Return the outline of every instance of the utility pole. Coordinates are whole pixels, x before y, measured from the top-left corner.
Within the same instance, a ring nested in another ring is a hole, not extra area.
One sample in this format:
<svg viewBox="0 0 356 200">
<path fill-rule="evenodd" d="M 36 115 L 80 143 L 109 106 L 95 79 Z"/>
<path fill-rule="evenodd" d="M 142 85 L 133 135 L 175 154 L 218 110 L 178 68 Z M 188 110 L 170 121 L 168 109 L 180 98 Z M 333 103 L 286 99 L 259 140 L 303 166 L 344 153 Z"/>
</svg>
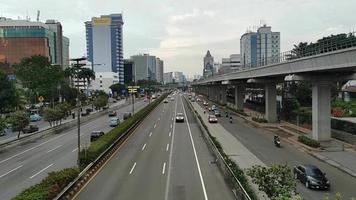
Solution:
<svg viewBox="0 0 356 200">
<path fill-rule="evenodd" d="M 81 108 L 80 95 L 79 82 L 78 84 L 79 80 L 78 74 L 77 74 L 81 67 L 86 65 L 82 63 L 78 63 L 81 61 L 85 61 L 86 59 L 84 56 L 83 58 L 79 58 L 71 59 L 69 60 L 76 62 L 74 65 L 75 71 L 76 69 L 77 89 L 77 144 L 78 151 L 77 164 L 79 169 L 80 167 L 80 131 L 80 120 Z"/>
</svg>

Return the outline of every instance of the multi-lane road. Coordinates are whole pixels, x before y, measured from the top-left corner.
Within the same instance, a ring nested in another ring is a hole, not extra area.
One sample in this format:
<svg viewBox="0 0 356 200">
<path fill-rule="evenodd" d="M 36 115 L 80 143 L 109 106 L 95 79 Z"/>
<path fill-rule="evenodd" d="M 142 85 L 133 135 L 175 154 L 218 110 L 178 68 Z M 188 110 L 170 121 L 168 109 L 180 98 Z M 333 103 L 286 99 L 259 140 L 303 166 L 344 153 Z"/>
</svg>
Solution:
<svg viewBox="0 0 356 200">
<path fill-rule="evenodd" d="M 334 195 L 338 192 L 341 193 L 344 199 L 349 199 L 352 197 L 356 197 L 356 178 L 353 177 L 332 166 L 317 159 L 289 144 L 282 141 L 282 148 L 275 148 L 273 141 L 273 132 L 260 128 L 256 128 L 248 124 L 242 119 L 234 116 L 233 123 L 230 123 L 228 118 L 224 116 L 219 119 L 219 124 L 221 125 L 241 142 L 249 150 L 264 163 L 269 166 L 273 164 L 288 164 L 291 168 L 295 165 L 300 164 L 312 164 L 319 167 L 327 176 L 331 183 L 331 187 L 330 191 L 314 190 L 305 188 L 305 186 L 298 182 L 297 187 L 297 192 L 301 194 L 306 199 L 324 199 L 327 194 L 330 193 Z M 226 111 L 221 110 L 223 114 Z"/>
<path fill-rule="evenodd" d="M 14 147 L 0 153 L 0 200 L 6 200 L 13 197 L 24 189 L 41 181 L 45 176 L 46 178 L 48 172 L 62 169 L 68 167 L 75 166 L 77 161 L 77 128 L 73 128 L 58 134 L 52 135 L 34 142 Z M 90 133 L 95 130 L 102 130 L 107 133 L 112 128 L 108 126 L 110 118 L 106 115 L 104 115 L 81 125 L 81 141 L 82 147 L 87 147 L 90 143 Z M 128 104 L 117 111 L 121 120 L 123 112 L 131 112 L 132 106 Z M 142 109 L 148 103 L 141 101 L 135 103 L 135 110 Z"/>
<path fill-rule="evenodd" d="M 88 200 L 92 199 L 113 200 L 117 199 L 124 200 L 136 199 L 155 200 L 168 200 L 200 199 L 205 200 L 210 199 L 225 200 L 234 199 L 232 192 L 226 184 L 216 165 L 212 163 L 213 159 L 209 152 L 194 118 L 185 104 L 182 96 L 175 94 L 175 100 L 167 103 L 161 103 L 142 123 L 112 157 L 110 161 L 101 169 L 98 172 L 78 194 L 75 199 L 79 199 Z M 175 117 L 176 113 L 183 113 L 185 117 L 185 123 L 175 123 Z"/>
</svg>

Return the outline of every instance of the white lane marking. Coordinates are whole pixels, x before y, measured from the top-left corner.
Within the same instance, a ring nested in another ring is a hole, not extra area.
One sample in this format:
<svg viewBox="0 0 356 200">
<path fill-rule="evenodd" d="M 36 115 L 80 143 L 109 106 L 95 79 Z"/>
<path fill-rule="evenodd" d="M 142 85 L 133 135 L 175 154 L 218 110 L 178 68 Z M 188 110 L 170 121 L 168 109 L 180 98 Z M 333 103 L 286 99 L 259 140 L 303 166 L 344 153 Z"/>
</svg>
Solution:
<svg viewBox="0 0 356 200">
<path fill-rule="evenodd" d="M 171 141 L 171 146 L 169 155 L 168 170 L 167 180 L 166 184 L 165 193 L 165 200 L 168 200 L 169 187 L 170 181 L 171 170 L 172 158 L 173 149 L 174 141 L 175 132 L 175 128 L 173 128 L 173 133 Z M 175 103 L 175 109 L 174 114 L 176 113 L 177 109 L 177 100 Z M 173 123 L 175 127 L 175 122 L 173 122 Z M 171 132 L 170 133 L 171 135 Z"/>
<path fill-rule="evenodd" d="M 71 151 L 74 152 L 78 150 L 78 148 L 75 148 L 75 149 Z"/>
<path fill-rule="evenodd" d="M 25 153 L 32 150 L 45 144 L 59 138 L 64 136 L 70 133 L 68 131 L 68 133 L 61 135 L 58 136 L 49 140 L 39 144 L 26 150 L 16 154 L 1 161 L 0 160 L 0 164 L 5 162 L 16 157 Z"/>
<path fill-rule="evenodd" d="M 166 151 L 168 151 L 169 147 L 169 142 L 166 147 Z"/>
<path fill-rule="evenodd" d="M 129 174 L 133 174 L 132 173 L 136 165 L 136 162 L 135 162 L 130 171 Z"/>
<path fill-rule="evenodd" d="M 0 179 L 1 178 L 16 170 L 22 167 L 24 165 L 21 165 L 9 171 L 2 175 L 0 175 Z"/>
<path fill-rule="evenodd" d="M 156 128 L 156 124 L 155 123 L 153 128 Z"/>
<path fill-rule="evenodd" d="M 153 136 L 152 135 L 152 132 L 150 132 L 149 137 Z"/>
<path fill-rule="evenodd" d="M 32 176 L 28 178 L 32 179 L 33 178 L 47 169 L 53 165 L 53 163 L 49 165 L 41 170 Z"/>
<path fill-rule="evenodd" d="M 162 170 L 162 174 L 164 174 L 165 173 L 166 163 L 167 162 L 164 162 Z"/>
<path fill-rule="evenodd" d="M 195 147 L 194 142 L 191 131 L 189 124 L 187 114 L 186 116 L 186 112 L 183 101 L 182 103 L 183 107 L 184 114 L 186 119 L 186 122 L 190 136 L 190 138 L 192 145 L 195 158 L 198 169 L 199 174 L 200 178 L 200 179 L 202 186 L 203 191 L 205 200 L 209 200 L 208 199 L 205 186 L 204 179 L 203 179 L 201 171 L 199 162 L 196 151 Z M 181 100 L 182 102 L 182 98 Z"/>
<path fill-rule="evenodd" d="M 158 118 L 158 121 L 160 121 L 160 118 Z"/>
<path fill-rule="evenodd" d="M 173 128 L 173 125 L 171 123 L 171 128 Z"/>
<path fill-rule="evenodd" d="M 172 121 L 174 121 L 174 117 L 172 117 Z"/>
<path fill-rule="evenodd" d="M 142 152 L 145 148 L 146 146 L 146 143 L 145 143 L 142 148 Z"/>
<path fill-rule="evenodd" d="M 171 137 L 171 132 L 169 132 L 169 137 Z"/>
<path fill-rule="evenodd" d="M 49 153 L 57 149 L 63 145 L 58 145 L 58 146 L 46 152 Z"/>
</svg>

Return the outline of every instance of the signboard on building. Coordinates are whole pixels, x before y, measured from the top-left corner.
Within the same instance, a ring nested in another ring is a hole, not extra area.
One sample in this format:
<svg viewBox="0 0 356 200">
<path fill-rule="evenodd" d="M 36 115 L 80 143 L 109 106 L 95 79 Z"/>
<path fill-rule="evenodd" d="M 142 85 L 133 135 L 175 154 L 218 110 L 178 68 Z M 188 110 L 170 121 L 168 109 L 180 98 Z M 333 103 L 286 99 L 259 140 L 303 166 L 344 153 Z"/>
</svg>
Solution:
<svg viewBox="0 0 356 200">
<path fill-rule="evenodd" d="M 95 25 L 110 25 L 111 23 L 111 19 L 109 18 L 98 18 L 94 17 L 93 19 L 92 17 L 92 24 Z"/>
</svg>

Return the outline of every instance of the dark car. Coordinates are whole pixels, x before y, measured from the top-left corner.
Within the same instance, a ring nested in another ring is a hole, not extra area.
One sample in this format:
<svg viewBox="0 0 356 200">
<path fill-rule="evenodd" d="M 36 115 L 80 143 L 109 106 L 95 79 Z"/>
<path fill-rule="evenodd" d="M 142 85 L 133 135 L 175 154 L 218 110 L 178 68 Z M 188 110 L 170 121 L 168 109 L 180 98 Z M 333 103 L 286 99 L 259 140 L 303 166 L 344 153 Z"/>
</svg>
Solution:
<svg viewBox="0 0 356 200">
<path fill-rule="evenodd" d="M 86 112 L 88 113 L 93 112 L 93 109 L 91 108 L 86 108 Z"/>
<path fill-rule="evenodd" d="M 295 178 L 300 180 L 301 184 L 302 183 L 308 188 L 324 189 L 329 190 L 330 188 L 330 184 L 329 180 L 325 177 L 325 173 L 323 173 L 320 169 L 315 166 L 311 165 L 296 165 L 293 170 L 294 176 Z"/>
<path fill-rule="evenodd" d="M 124 114 L 123 112 L 123 119 L 125 120 L 131 117 L 133 115 L 129 112 L 125 112 Z"/>
<path fill-rule="evenodd" d="M 85 111 L 87 112 L 83 112 L 82 111 L 81 116 L 86 116 L 90 114 L 90 112 L 89 112 Z"/>
<path fill-rule="evenodd" d="M 176 118 L 176 122 L 184 122 L 184 117 L 183 113 L 177 113 Z"/>
<path fill-rule="evenodd" d="M 37 125 L 31 124 L 27 126 L 23 129 L 23 133 L 31 133 L 35 132 L 39 130 L 39 127 Z"/>
<path fill-rule="evenodd" d="M 92 142 L 96 140 L 105 134 L 104 133 L 103 131 L 93 131 L 90 136 L 90 141 Z"/>
<path fill-rule="evenodd" d="M 110 116 L 108 117 L 116 117 L 117 115 L 116 111 L 110 111 L 108 115 Z"/>
<path fill-rule="evenodd" d="M 220 111 L 215 109 L 214 111 L 214 115 L 217 117 L 221 117 L 221 115 Z"/>
</svg>

